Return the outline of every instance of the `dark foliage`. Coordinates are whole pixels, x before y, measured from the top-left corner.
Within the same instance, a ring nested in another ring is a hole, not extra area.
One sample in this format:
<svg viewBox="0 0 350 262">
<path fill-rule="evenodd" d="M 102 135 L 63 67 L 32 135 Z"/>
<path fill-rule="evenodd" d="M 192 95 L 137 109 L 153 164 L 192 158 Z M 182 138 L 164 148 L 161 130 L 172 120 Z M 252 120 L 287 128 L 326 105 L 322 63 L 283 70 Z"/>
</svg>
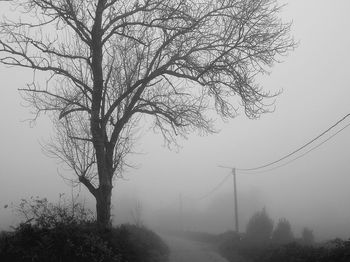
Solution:
<svg viewBox="0 0 350 262">
<path fill-rule="evenodd" d="M 259 260 L 254 261 L 269 262 L 278 262 L 282 261 L 291 262 L 346 262 L 350 261 L 350 240 L 344 241 L 338 239 L 328 242 L 326 246 L 317 247 L 301 245 L 296 243 L 289 244 L 278 248 L 271 248 L 263 252 Z"/>
<path fill-rule="evenodd" d="M 266 244 L 264 245 L 260 243 L 253 242 L 245 238 L 239 239 L 238 240 L 235 236 L 231 236 L 231 238 L 227 238 L 220 242 L 218 249 L 220 253 L 230 261 L 253 261 L 261 256 L 261 254 L 266 247 Z"/>
<path fill-rule="evenodd" d="M 247 225 L 246 233 L 246 237 L 248 241 L 255 245 L 266 245 L 270 240 L 272 234 L 273 228 L 273 221 L 269 216 L 264 208 L 262 211 L 258 212 L 255 213 L 250 219 Z"/>
<path fill-rule="evenodd" d="M 28 201 L 24 199 L 17 208 L 18 213 L 25 217 L 25 222 L 20 224 L 13 232 L 2 232 L 0 235 L 0 262 L 7 262 L 96 262 L 160 262 L 167 261 L 169 251 L 167 247 L 157 235 L 151 231 L 145 228 L 131 225 L 125 225 L 115 228 L 111 228 L 102 230 L 92 221 L 88 211 L 81 204 L 69 204 L 61 201 L 57 204 L 50 204 L 46 199 L 32 198 Z"/>
<path fill-rule="evenodd" d="M 294 242 L 286 244 L 276 243 L 269 241 L 262 245 L 250 240 L 245 235 L 230 231 L 218 235 L 201 232 L 186 232 L 178 233 L 178 235 L 184 237 L 211 245 L 215 249 L 230 262 L 350 262 L 350 239 L 347 241 L 336 239 L 328 242 L 322 245 L 307 245 L 302 239 L 298 242 Z"/>
<path fill-rule="evenodd" d="M 42 227 L 30 224 L 22 224 L 13 232 L 3 236 L 0 242 L 0 261 L 36 262 L 56 262 L 63 261 L 68 262 L 72 261 L 77 262 L 89 261 L 93 262 L 106 261 L 118 261 L 112 250 L 104 240 L 96 234 L 86 225 L 71 223 L 73 224 L 58 224 L 52 228 Z"/>
<path fill-rule="evenodd" d="M 52 228 L 63 225 L 88 224 L 92 224 L 94 220 L 92 211 L 88 209 L 82 204 L 74 200 L 76 199 L 68 200 L 64 197 L 64 194 L 60 194 L 59 199 L 57 203 L 53 203 L 49 202 L 46 198 L 34 197 L 29 198 L 31 199 L 22 199 L 19 205 L 14 207 L 15 212 L 24 220 L 23 224 L 29 224 L 34 225 L 39 228 L 46 228 L 44 229 Z"/>
<path fill-rule="evenodd" d="M 293 232 L 292 232 L 290 223 L 287 219 L 283 218 L 284 219 L 280 219 L 277 225 L 272 234 L 272 243 L 279 245 L 283 244 L 287 244 L 293 242 L 294 240 Z"/>
<path fill-rule="evenodd" d="M 303 244 L 308 245 L 313 245 L 314 243 L 314 238 L 313 231 L 307 228 L 304 228 L 302 232 L 302 240 Z"/>
<path fill-rule="evenodd" d="M 144 227 L 133 225 L 122 225 L 107 231 L 103 234 L 103 238 L 110 244 L 113 250 L 119 254 L 122 260 L 120 261 L 145 262 L 158 262 L 167 261 L 169 253 L 169 249 L 159 236 L 153 232 Z"/>
<path fill-rule="evenodd" d="M 346 262 L 350 261 L 350 241 L 334 240 L 329 242 L 325 245 L 316 247 L 296 243 L 296 242 L 284 245 L 269 245 L 264 247 L 253 245 L 246 240 L 236 241 L 231 241 L 228 239 L 220 244 L 219 252 L 230 261 L 235 262 L 243 261 L 260 262 L 335 262 Z"/>
</svg>

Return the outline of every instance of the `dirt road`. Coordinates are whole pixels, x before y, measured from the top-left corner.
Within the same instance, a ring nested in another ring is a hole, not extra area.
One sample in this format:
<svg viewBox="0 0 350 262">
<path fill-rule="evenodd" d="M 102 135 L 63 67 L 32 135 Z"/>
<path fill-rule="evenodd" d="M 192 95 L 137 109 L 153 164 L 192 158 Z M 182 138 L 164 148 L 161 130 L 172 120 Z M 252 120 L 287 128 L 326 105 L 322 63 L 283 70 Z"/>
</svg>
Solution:
<svg viewBox="0 0 350 262">
<path fill-rule="evenodd" d="M 170 249 L 170 257 L 169 262 L 225 262 L 229 262 L 223 258 L 218 254 L 211 250 L 203 244 L 196 242 L 184 239 L 171 236 L 161 235 L 161 236 L 168 245 Z"/>
</svg>

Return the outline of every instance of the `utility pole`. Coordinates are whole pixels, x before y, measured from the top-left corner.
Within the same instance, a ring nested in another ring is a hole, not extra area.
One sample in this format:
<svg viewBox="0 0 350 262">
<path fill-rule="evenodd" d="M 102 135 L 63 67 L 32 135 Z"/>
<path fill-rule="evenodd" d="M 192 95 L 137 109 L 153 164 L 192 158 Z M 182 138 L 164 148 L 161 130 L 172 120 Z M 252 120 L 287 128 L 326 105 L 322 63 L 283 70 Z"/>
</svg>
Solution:
<svg viewBox="0 0 350 262">
<path fill-rule="evenodd" d="M 234 189 L 234 203 L 235 219 L 235 229 L 236 233 L 239 233 L 238 215 L 238 206 L 237 195 L 236 178 L 236 169 L 234 168 L 232 168 L 233 179 Z"/>
<path fill-rule="evenodd" d="M 236 177 L 236 168 L 232 167 L 223 166 L 219 165 L 219 167 L 227 169 L 231 169 L 233 177 L 234 195 L 234 207 L 235 225 L 235 229 L 236 233 L 239 233 L 238 213 L 238 205 L 237 194 Z"/>
<path fill-rule="evenodd" d="M 184 231 L 183 222 L 183 203 L 182 194 L 179 194 L 179 223 L 180 231 Z"/>
</svg>

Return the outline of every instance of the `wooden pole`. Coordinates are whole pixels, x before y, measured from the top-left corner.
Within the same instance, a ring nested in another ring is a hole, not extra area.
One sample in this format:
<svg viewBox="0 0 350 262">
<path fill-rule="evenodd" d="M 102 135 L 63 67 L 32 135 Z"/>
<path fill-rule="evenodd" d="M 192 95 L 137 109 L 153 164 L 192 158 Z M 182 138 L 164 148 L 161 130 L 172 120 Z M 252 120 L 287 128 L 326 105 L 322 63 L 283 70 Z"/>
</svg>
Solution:
<svg viewBox="0 0 350 262">
<path fill-rule="evenodd" d="M 236 178 L 236 170 L 234 167 L 232 170 L 233 177 L 234 189 L 234 203 L 235 219 L 235 229 L 236 233 L 239 233 L 239 229 L 238 216 L 238 206 L 237 195 Z"/>
</svg>

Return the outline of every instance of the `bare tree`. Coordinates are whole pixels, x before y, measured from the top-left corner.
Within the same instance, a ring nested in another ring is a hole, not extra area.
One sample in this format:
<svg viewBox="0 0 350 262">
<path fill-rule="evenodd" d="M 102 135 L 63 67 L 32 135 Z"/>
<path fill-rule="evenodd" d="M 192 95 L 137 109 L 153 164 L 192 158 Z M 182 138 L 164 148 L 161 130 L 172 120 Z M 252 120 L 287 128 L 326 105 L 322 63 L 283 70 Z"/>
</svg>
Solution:
<svg viewBox="0 0 350 262">
<path fill-rule="evenodd" d="M 143 210 L 141 202 L 139 200 L 135 200 L 134 202 L 134 206 L 131 211 L 131 215 L 134 223 L 135 223 L 135 225 L 139 227 L 143 226 L 142 216 L 143 214 Z"/>
<path fill-rule="evenodd" d="M 212 120 L 208 116 L 208 112 L 215 111 L 224 118 L 234 117 L 238 106 L 242 104 L 247 116 L 253 118 L 268 110 L 264 99 L 274 95 L 264 91 L 254 80 L 259 73 L 266 73 L 276 60 L 294 47 L 295 43 L 289 34 L 290 24 L 283 23 L 278 16 L 281 7 L 273 0 L 55 0 L 13 0 L 13 4 L 20 15 L 14 20 L 4 19 L 0 26 L 0 60 L 3 64 L 32 69 L 37 77 L 20 91 L 34 110 L 35 120 L 42 112 L 49 112 L 57 128 L 57 142 L 51 148 L 52 152 L 67 163 L 75 172 L 79 179 L 96 198 L 97 222 L 104 227 L 110 223 L 110 209 L 113 177 L 121 173 L 123 161 L 130 150 L 131 135 L 141 116 L 148 116 L 154 119 L 154 127 L 161 132 L 168 144 L 174 142 L 177 135 L 185 135 L 195 129 L 207 133 L 213 132 Z M 38 81 L 45 76 L 46 82 Z"/>
</svg>

